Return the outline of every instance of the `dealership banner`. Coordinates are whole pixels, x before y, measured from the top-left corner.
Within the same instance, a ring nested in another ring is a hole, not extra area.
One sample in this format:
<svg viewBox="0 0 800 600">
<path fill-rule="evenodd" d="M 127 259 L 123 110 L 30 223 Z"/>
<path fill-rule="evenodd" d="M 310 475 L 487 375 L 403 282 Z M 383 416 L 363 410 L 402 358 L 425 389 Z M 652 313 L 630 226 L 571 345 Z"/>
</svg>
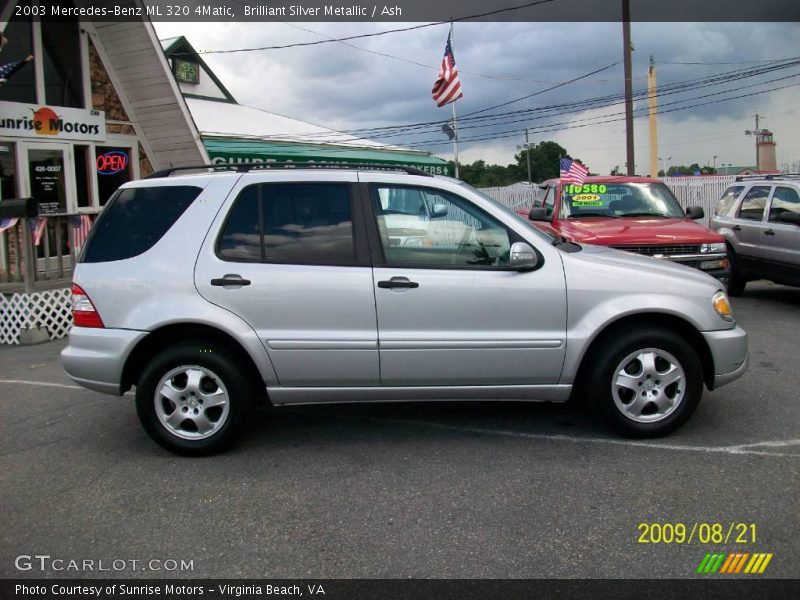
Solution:
<svg viewBox="0 0 800 600">
<path fill-rule="evenodd" d="M 43 140 L 105 141 L 106 137 L 105 115 L 104 111 L 79 109 L 66 107 L 39 105 L 11 102 L 0 102 L 0 136 L 33 138 Z"/>
</svg>

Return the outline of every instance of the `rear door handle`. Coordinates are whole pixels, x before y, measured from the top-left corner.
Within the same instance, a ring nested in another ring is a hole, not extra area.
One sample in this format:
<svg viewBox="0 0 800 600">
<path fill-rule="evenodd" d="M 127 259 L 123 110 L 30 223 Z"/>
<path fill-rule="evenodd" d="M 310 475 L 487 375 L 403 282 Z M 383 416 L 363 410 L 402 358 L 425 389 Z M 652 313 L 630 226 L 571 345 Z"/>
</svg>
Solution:
<svg viewBox="0 0 800 600">
<path fill-rule="evenodd" d="M 224 287 L 233 286 L 246 286 L 251 284 L 251 281 L 247 279 L 243 279 L 240 275 L 236 274 L 227 274 L 221 278 L 215 278 L 210 281 L 212 286 L 220 286 Z"/>
<path fill-rule="evenodd" d="M 737 225 L 734 225 L 732 228 L 733 231 L 741 231 L 741 226 Z"/>
<path fill-rule="evenodd" d="M 388 289 L 409 288 L 407 289 L 419 288 L 419 283 L 411 281 L 404 277 L 392 277 L 390 280 L 378 281 L 378 288 Z"/>
<path fill-rule="evenodd" d="M 774 230 L 770 229 L 768 229 L 764 231 L 764 233 L 765 235 L 774 236 L 775 234 Z"/>
</svg>

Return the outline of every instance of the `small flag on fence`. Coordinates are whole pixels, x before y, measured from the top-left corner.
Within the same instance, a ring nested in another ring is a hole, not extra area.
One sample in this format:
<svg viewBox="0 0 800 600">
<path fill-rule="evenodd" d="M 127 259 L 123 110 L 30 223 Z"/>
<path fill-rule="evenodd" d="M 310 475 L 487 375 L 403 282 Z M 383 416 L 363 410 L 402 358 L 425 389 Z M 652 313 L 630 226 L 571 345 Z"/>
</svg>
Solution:
<svg viewBox="0 0 800 600">
<path fill-rule="evenodd" d="M 568 158 L 560 158 L 560 177 L 562 183 L 573 183 L 577 185 L 583 185 L 589 172 L 587 168 L 579 162 Z"/>
<path fill-rule="evenodd" d="M 89 234 L 92 223 L 89 215 L 74 215 L 70 217 L 70 223 L 73 233 L 73 241 L 75 250 L 82 248 Z"/>
<path fill-rule="evenodd" d="M 28 223 L 33 239 L 34 246 L 39 246 L 47 227 L 47 217 L 36 217 L 28 219 Z"/>
<path fill-rule="evenodd" d="M 463 97 L 457 69 L 453 53 L 451 41 L 452 31 L 448 38 L 444 54 L 441 65 L 441 68 L 432 90 L 432 96 L 438 107 L 442 107 Z"/>
<path fill-rule="evenodd" d="M 0 220 L 0 233 L 4 232 L 4 231 L 13 227 L 17 224 L 18 220 L 17 218 L 6 218 Z"/>
</svg>

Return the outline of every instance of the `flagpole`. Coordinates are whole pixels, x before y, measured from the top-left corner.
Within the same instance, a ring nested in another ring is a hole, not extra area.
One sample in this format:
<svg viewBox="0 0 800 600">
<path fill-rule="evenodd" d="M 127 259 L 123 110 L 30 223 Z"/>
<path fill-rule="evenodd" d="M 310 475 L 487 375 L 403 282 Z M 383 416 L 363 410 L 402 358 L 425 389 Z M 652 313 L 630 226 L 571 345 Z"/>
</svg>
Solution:
<svg viewBox="0 0 800 600">
<path fill-rule="evenodd" d="M 455 166 L 454 173 L 456 179 L 459 179 L 459 167 L 458 144 L 458 137 L 457 116 L 456 101 L 451 102 L 452 110 L 452 117 L 454 136 L 453 140 L 454 152 L 454 162 Z M 450 41 L 452 49 L 454 45 L 454 25 L 451 21 Z"/>
</svg>

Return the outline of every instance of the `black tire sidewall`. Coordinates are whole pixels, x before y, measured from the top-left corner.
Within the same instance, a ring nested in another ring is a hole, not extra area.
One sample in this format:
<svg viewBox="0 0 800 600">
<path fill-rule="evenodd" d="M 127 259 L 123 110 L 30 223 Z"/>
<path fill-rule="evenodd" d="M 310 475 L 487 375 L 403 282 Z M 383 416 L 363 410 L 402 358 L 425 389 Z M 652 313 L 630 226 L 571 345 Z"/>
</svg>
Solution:
<svg viewBox="0 0 800 600">
<path fill-rule="evenodd" d="M 598 416 L 609 426 L 623 436 L 635 438 L 658 437 L 671 433 L 685 423 L 698 407 L 703 391 L 703 375 L 702 366 L 696 352 L 683 337 L 665 328 L 643 325 L 637 328 L 627 328 L 602 341 L 591 359 L 598 362 L 589 372 L 589 380 L 584 382 L 586 398 Z M 680 363 L 687 378 L 683 398 L 677 409 L 663 420 L 653 423 L 641 423 L 631 420 L 620 412 L 613 399 L 611 384 L 617 366 L 629 353 L 645 348 L 655 348 L 663 350 L 674 356 Z"/>
<path fill-rule="evenodd" d="M 247 380 L 236 367 L 235 359 L 225 348 L 200 342 L 195 343 L 189 342 L 169 347 L 156 355 L 143 369 L 136 386 L 136 408 L 142 426 L 152 439 L 165 448 L 175 453 L 190 456 L 198 456 L 216 453 L 228 447 L 241 434 L 252 400 L 252 392 L 248 387 Z M 226 421 L 220 429 L 210 437 L 200 440 L 187 440 L 170 433 L 161 423 L 156 414 L 154 399 L 156 387 L 163 376 L 172 369 L 184 365 L 195 365 L 208 368 L 218 376 L 227 390 L 229 397 L 229 413 Z"/>
<path fill-rule="evenodd" d="M 741 272 L 735 251 L 729 246 L 727 251 L 730 264 L 730 275 L 726 291 L 727 291 L 728 295 L 734 297 L 741 296 L 743 293 L 747 282 Z"/>
</svg>

